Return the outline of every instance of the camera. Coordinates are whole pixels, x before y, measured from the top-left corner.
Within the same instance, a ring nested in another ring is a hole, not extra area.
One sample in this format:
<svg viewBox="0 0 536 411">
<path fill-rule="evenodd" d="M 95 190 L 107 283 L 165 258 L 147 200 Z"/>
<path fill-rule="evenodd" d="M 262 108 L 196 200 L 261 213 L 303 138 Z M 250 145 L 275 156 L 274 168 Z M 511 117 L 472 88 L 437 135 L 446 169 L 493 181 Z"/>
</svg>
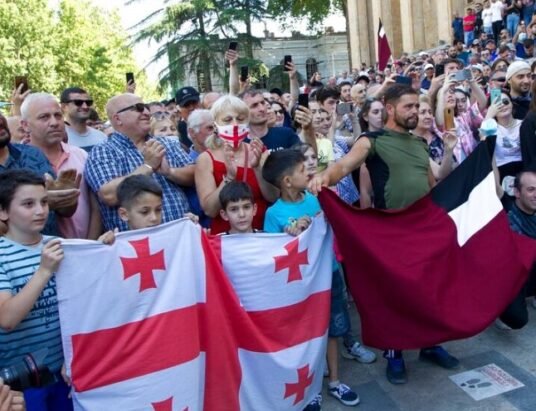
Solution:
<svg viewBox="0 0 536 411">
<path fill-rule="evenodd" d="M 44 360 L 48 353 L 48 349 L 44 348 L 35 352 L 27 354 L 21 359 L 15 363 L 4 368 L 0 368 L 0 376 L 3 380 L 4 384 L 9 385 L 12 390 L 19 391 L 23 391 L 29 388 L 37 388 L 46 386 L 56 381 L 55 377 L 44 363 Z"/>
</svg>

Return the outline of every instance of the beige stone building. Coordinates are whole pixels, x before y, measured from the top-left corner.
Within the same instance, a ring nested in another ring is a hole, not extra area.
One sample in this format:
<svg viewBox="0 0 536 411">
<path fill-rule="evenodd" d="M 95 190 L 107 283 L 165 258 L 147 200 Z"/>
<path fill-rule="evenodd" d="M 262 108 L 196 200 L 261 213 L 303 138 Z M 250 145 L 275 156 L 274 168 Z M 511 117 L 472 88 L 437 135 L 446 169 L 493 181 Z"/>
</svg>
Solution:
<svg viewBox="0 0 536 411">
<path fill-rule="evenodd" d="M 392 53 L 396 56 L 400 56 L 402 52 L 413 52 L 436 47 L 442 42 L 447 43 L 451 41 L 452 35 L 451 25 L 453 13 L 457 12 L 463 17 L 467 3 L 474 3 L 474 1 L 460 0 L 347 0 L 348 29 L 352 67 L 360 67 L 361 61 L 370 64 L 376 62 L 377 56 L 377 34 L 380 17 L 387 34 Z"/>
</svg>

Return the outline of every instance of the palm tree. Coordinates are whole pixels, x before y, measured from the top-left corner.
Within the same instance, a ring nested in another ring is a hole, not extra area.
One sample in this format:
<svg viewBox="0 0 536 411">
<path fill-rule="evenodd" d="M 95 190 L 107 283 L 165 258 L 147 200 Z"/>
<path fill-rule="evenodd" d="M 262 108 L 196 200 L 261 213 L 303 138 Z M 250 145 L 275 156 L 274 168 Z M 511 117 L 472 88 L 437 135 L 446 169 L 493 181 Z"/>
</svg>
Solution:
<svg viewBox="0 0 536 411">
<path fill-rule="evenodd" d="M 148 64 L 153 63 L 167 55 L 169 62 L 167 67 L 159 73 L 161 87 L 170 86 L 175 89 L 185 78 L 187 74 L 198 72 L 204 80 L 203 91 L 212 90 L 212 72 L 221 78 L 223 74 L 221 68 L 221 57 L 213 50 L 221 50 L 222 42 L 218 36 L 222 31 L 218 24 L 215 2 L 211 0 L 176 1 L 166 0 L 164 6 L 155 11 L 132 27 L 136 32 L 133 37 L 133 42 L 152 41 L 159 43 L 164 42 L 159 48 Z M 127 5 L 139 0 L 127 0 Z"/>
</svg>

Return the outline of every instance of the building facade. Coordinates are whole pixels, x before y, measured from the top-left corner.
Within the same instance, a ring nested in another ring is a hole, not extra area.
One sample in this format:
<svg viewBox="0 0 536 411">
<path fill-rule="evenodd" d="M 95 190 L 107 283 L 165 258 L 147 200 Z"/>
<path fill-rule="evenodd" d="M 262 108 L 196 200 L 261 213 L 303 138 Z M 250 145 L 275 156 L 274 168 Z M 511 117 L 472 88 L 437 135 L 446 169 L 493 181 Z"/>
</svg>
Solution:
<svg viewBox="0 0 536 411">
<path fill-rule="evenodd" d="M 328 28 L 324 34 L 316 36 L 305 36 L 298 33 L 293 33 L 292 37 L 276 37 L 269 33 L 261 41 L 261 46 L 254 48 L 254 58 L 263 62 L 269 70 L 281 64 L 285 55 L 290 55 L 298 70 L 303 77 L 310 77 L 315 71 L 319 71 L 323 78 L 329 78 L 349 69 L 348 48 L 347 36 L 346 32 L 335 32 L 332 28 Z M 194 71 L 187 70 L 187 76 L 183 83 L 185 85 L 191 85 L 201 90 L 203 89 L 199 75 Z M 214 72 L 212 80 L 212 90 L 221 91 L 226 89 L 225 80 L 219 77 Z M 224 53 L 221 51 L 221 67 L 224 67 Z"/>
<path fill-rule="evenodd" d="M 377 58 L 377 36 L 379 21 L 381 19 L 389 41 L 391 50 L 394 56 L 399 56 L 404 52 L 410 53 L 436 47 L 442 43 L 450 43 L 452 36 L 451 24 L 454 11 L 464 16 L 466 4 L 475 2 L 464 0 L 347 0 L 347 6 L 350 59 L 352 67 L 360 67 L 362 61 L 368 64 L 376 62 Z"/>
</svg>

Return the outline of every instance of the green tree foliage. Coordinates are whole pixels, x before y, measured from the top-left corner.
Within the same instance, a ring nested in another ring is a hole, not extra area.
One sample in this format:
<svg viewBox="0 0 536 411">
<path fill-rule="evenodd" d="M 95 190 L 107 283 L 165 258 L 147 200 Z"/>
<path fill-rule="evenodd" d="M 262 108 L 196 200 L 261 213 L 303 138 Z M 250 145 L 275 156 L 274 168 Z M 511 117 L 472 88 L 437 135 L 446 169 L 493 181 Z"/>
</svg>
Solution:
<svg viewBox="0 0 536 411">
<path fill-rule="evenodd" d="M 128 40 L 127 34 L 121 27 L 119 17 L 114 13 L 108 13 L 92 5 L 90 0 L 61 0 L 57 10 L 50 9 L 47 0 L 5 0 L 0 3 L 0 52 L 2 56 L 0 63 L 0 96 L 4 99 L 9 98 L 13 85 L 13 78 L 18 75 L 28 75 L 31 90 L 49 92 L 58 96 L 65 87 L 77 86 L 87 89 L 95 100 L 97 109 L 102 115 L 105 103 L 111 96 L 125 91 L 125 72 L 136 72 L 137 92 L 147 100 L 159 97 L 154 88 L 150 86 L 144 73 L 138 72 Z"/>
<path fill-rule="evenodd" d="M 346 17 L 346 6 L 347 0 L 268 0 L 267 11 L 281 22 L 285 28 L 291 27 L 295 20 L 305 19 L 308 23 L 310 29 L 314 28 L 323 22 L 324 19 L 334 12 L 342 12 Z"/>
</svg>

